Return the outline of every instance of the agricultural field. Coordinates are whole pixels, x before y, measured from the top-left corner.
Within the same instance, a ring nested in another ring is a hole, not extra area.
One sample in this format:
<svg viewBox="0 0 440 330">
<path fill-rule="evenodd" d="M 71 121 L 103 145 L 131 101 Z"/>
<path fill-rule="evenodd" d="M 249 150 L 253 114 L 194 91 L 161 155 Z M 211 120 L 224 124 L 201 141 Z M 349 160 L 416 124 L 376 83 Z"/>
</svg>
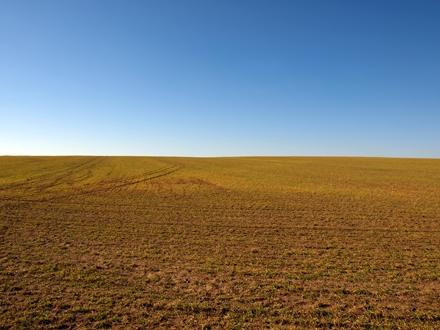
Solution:
<svg viewBox="0 0 440 330">
<path fill-rule="evenodd" d="M 440 329 L 440 159 L 265 157 L 218 158 L 128 157 L 0 157 L 0 328 L 177 328 L 200 329 L 279 328 L 298 329 L 323 328 Z"/>
</svg>

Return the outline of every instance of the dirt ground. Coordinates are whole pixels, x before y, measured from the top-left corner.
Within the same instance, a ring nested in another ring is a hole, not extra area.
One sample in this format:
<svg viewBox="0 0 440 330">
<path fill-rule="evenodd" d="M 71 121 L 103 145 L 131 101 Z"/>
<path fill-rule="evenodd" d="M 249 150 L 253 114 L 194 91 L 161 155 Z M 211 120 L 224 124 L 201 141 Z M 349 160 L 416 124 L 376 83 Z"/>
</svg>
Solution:
<svg viewBox="0 0 440 330">
<path fill-rule="evenodd" d="M 273 157 L 236 158 L 108 157 L 0 157 L 0 328 L 141 328 L 236 329 L 287 328 L 440 329 L 440 160 L 418 159 Z"/>
</svg>

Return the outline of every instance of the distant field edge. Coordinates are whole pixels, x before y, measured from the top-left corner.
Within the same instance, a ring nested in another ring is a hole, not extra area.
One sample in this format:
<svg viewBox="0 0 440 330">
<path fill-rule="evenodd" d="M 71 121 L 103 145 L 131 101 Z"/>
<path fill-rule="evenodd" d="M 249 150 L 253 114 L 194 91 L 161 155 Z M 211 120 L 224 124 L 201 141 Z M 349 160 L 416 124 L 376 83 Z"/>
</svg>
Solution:
<svg viewBox="0 0 440 330">
<path fill-rule="evenodd" d="M 51 155 L 47 154 L 0 154 L 0 157 L 4 158 L 11 157 L 84 157 L 115 157 L 138 158 L 191 158 L 198 159 L 196 158 L 209 159 L 234 158 L 321 158 L 330 159 L 334 158 L 343 159 L 394 159 L 435 160 L 440 160 L 440 156 L 389 156 L 375 155 L 371 156 L 361 155 L 158 155 L 144 155 L 114 154 L 102 155 L 104 154 L 55 154 Z"/>
</svg>

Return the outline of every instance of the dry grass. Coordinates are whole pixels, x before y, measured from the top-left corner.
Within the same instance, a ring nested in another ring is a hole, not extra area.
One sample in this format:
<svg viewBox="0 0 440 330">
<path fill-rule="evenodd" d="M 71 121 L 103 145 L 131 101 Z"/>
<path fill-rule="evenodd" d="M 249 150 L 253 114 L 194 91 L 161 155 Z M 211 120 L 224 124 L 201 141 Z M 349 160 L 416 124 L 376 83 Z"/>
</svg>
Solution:
<svg viewBox="0 0 440 330">
<path fill-rule="evenodd" d="M 225 158 L 221 159 L 109 157 L 2 157 L 0 164 L 0 328 L 244 328 L 354 328 L 427 329 L 440 328 L 440 160 L 349 158 Z"/>
</svg>

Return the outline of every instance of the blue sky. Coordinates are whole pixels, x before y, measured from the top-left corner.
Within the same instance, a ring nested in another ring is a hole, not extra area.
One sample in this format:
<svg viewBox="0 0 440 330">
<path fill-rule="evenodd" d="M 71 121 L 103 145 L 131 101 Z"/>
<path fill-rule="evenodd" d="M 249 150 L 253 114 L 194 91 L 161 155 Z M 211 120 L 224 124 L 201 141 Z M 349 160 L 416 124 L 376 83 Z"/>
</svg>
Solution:
<svg viewBox="0 0 440 330">
<path fill-rule="evenodd" d="M 190 155 L 195 156 L 240 155 L 353 155 L 427 157 L 440 157 L 440 1 L 368 1 L 198 0 L 105 1 L 75 0 L 34 1 L 2 0 L 0 7 L 0 154 Z"/>
</svg>

